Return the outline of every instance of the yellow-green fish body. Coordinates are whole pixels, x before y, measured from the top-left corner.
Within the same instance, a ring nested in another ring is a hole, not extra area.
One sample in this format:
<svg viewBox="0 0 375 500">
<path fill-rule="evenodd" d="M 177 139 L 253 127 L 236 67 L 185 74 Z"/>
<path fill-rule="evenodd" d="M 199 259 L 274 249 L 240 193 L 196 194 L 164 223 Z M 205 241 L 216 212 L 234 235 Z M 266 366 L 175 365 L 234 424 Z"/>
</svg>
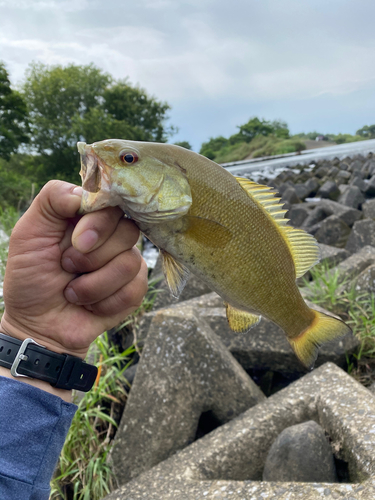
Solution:
<svg viewBox="0 0 375 500">
<path fill-rule="evenodd" d="M 300 360 L 307 366 L 311 366 L 317 355 L 317 348 L 322 342 L 342 336 L 351 330 L 342 322 L 312 310 L 305 304 L 296 284 L 296 278 L 302 275 L 319 260 L 319 248 L 313 237 L 303 231 L 286 225 L 285 212 L 271 188 L 243 179 L 237 179 L 219 165 L 193 152 L 172 145 L 115 140 L 107 140 L 89 146 L 79 143 L 79 150 L 82 156 L 82 174 L 84 193 L 82 207 L 83 211 L 92 211 L 110 205 L 119 205 L 129 217 L 133 218 L 141 230 L 162 251 L 165 276 L 173 294 L 177 296 L 185 284 L 190 271 L 202 279 L 226 301 L 229 324 L 234 331 L 245 331 L 258 322 L 260 315 L 270 319 L 282 328 Z"/>
</svg>

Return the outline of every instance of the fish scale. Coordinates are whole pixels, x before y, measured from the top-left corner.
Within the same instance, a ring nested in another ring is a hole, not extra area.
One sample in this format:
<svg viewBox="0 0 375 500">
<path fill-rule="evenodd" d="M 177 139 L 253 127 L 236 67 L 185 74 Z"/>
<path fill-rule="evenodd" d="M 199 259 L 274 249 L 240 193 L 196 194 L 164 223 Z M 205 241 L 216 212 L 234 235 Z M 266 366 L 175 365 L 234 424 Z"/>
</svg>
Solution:
<svg viewBox="0 0 375 500">
<path fill-rule="evenodd" d="M 285 212 L 269 187 L 233 177 L 228 171 L 206 158 L 178 146 L 110 139 L 89 145 L 79 142 L 78 147 L 81 154 L 83 187 L 82 212 L 98 210 L 106 206 L 118 205 L 133 219 L 140 229 L 162 251 L 164 272 L 172 293 L 177 296 L 183 288 L 190 272 L 194 273 L 222 297 L 226 303 L 229 326 L 235 331 L 244 331 L 256 324 L 260 316 L 265 316 L 283 329 L 295 353 L 306 367 L 311 367 L 316 359 L 319 344 L 349 333 L 351 329 L 341 321 L 311 309 L 305 303 L 296 284 L 296 277 L 300 276 L 318 261 L 318 245 L 311 235 L 286 225 Z M 96 188 L 92 186 L 92 179 L 100 179 Z"/>
</svg>

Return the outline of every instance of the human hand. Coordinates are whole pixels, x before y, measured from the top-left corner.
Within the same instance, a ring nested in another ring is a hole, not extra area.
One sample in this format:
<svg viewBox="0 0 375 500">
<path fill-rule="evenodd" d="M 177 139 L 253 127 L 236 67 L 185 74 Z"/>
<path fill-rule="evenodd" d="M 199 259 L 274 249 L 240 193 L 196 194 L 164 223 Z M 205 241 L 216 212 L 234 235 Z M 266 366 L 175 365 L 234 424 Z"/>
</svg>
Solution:
<svg viewBox="0 0 375 500">
<path fill-rule="evenodd" d="M 76 216 L 81 200 L 82 189 L 63 181 L 51 181 L 45 185 L 28 210 L 17 223 L 12 233 L 4 282 L 4 295 L 5 311 L 0 323 L 0 331 L 21 340 L 30 337 L 52 351 L 66 353 L 84 358 L 91 343 L 104 331 L 114 326 L 139 307 L 147 290 L 147 267 L 135 245 L 139 232 L 134 223 L 123 218 L 123 212 L 116 206 L 85 215 L 81 218 Z"/>
</svg>

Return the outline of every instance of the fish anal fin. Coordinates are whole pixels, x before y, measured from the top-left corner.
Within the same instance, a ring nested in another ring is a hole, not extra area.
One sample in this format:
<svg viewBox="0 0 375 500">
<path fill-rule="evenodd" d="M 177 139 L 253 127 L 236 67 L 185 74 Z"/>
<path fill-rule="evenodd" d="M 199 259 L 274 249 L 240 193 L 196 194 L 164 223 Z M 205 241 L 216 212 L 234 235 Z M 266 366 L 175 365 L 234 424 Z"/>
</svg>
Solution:
<svg viewBox="0 0 375 500">
<path fill-rule="evenodd" d="M 186 237 L 192 239 L 199 244 L 205 247 L 209 247 L 222 248 L 226 246 L 232 238 L 232 232 L 226 227 L 218 222 L 209 219 L 190 215 L 188 215 L 183 218 L 187 221 L 187 228 L 185 234 Z"/>
<path fill-rule="evenodd" d="M 332 341 L 341 337 L 353 331 L 342 321 L 317 311 L 313 310 L 315 317 L 310 326 L 304 330 L 301 334 L 293 338 L 288 337 L 288 340 L 292 347 L 297 357 L 306 368 L 311 370 L 313 367 L 318 354 L 319 347 L 324 343 Z"/>
<path fill-rule="evenodd" d="M 254 326 L 260 322 L 261 316 L 256 314 L 249 313 L 235 308 L 229 304 L 225 302 L 227 319 L 230 327 L 232 331 L 240 333 L 244 333 Z"/>
<path fill-rule="evenodd" d="M 236 177 L 237 181 L 246 192 L 250 198 L 262 208 L 277 227 L 288 246 L 295 264 L 296 278 L 301 277 L 320 260 L 320 249 L 314 237 L 301 229 L 296 229 L 290 226 L 286 225 L 288 221 L 284 216 L 287 211 L 283 209 L 283 204 L 279 203 L 280 198 L 275 197 L 276 192 L 268 186 L 261 185 L 247 179 Z"/>
<path fill-rule="evenodd" d="M 169 288 L 171 293 L 173 297 L 178 298 L 185 286 L 188 280 L 190 273 L 189 269 L 185 266 L 176 260 L 167 252 L 161 250 L 163 272 Z"/>
</svg>

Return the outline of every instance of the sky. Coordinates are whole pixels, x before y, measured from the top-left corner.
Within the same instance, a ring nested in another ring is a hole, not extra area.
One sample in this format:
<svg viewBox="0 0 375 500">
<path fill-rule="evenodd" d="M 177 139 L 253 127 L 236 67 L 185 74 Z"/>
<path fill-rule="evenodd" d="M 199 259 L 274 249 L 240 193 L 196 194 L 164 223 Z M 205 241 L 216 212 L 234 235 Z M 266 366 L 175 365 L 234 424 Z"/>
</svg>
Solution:
<svg viewBox="0 0 375 500">
<path fill-rule="evenodd" d="M 353 133 L 364 125 L 375 124 L 375 0 L 0 0 L 0 60 L 4 61 L 14 87 L 21 84 L 28 65 L 35 60 L 49 65 L 86 64 L 93 63 L 117 79 L 126 78 L 160 100 L 168 102 L 171 107 L 168 124 L 177 126 L 179 131 L 169 142 L 188 140 L 196 151 L 211 137 L 232 135 L 254 115 L 269 120 L 281 119 L 287 122 L 292 134 L 317 130 L 322 133 Z"/>
</svg>

